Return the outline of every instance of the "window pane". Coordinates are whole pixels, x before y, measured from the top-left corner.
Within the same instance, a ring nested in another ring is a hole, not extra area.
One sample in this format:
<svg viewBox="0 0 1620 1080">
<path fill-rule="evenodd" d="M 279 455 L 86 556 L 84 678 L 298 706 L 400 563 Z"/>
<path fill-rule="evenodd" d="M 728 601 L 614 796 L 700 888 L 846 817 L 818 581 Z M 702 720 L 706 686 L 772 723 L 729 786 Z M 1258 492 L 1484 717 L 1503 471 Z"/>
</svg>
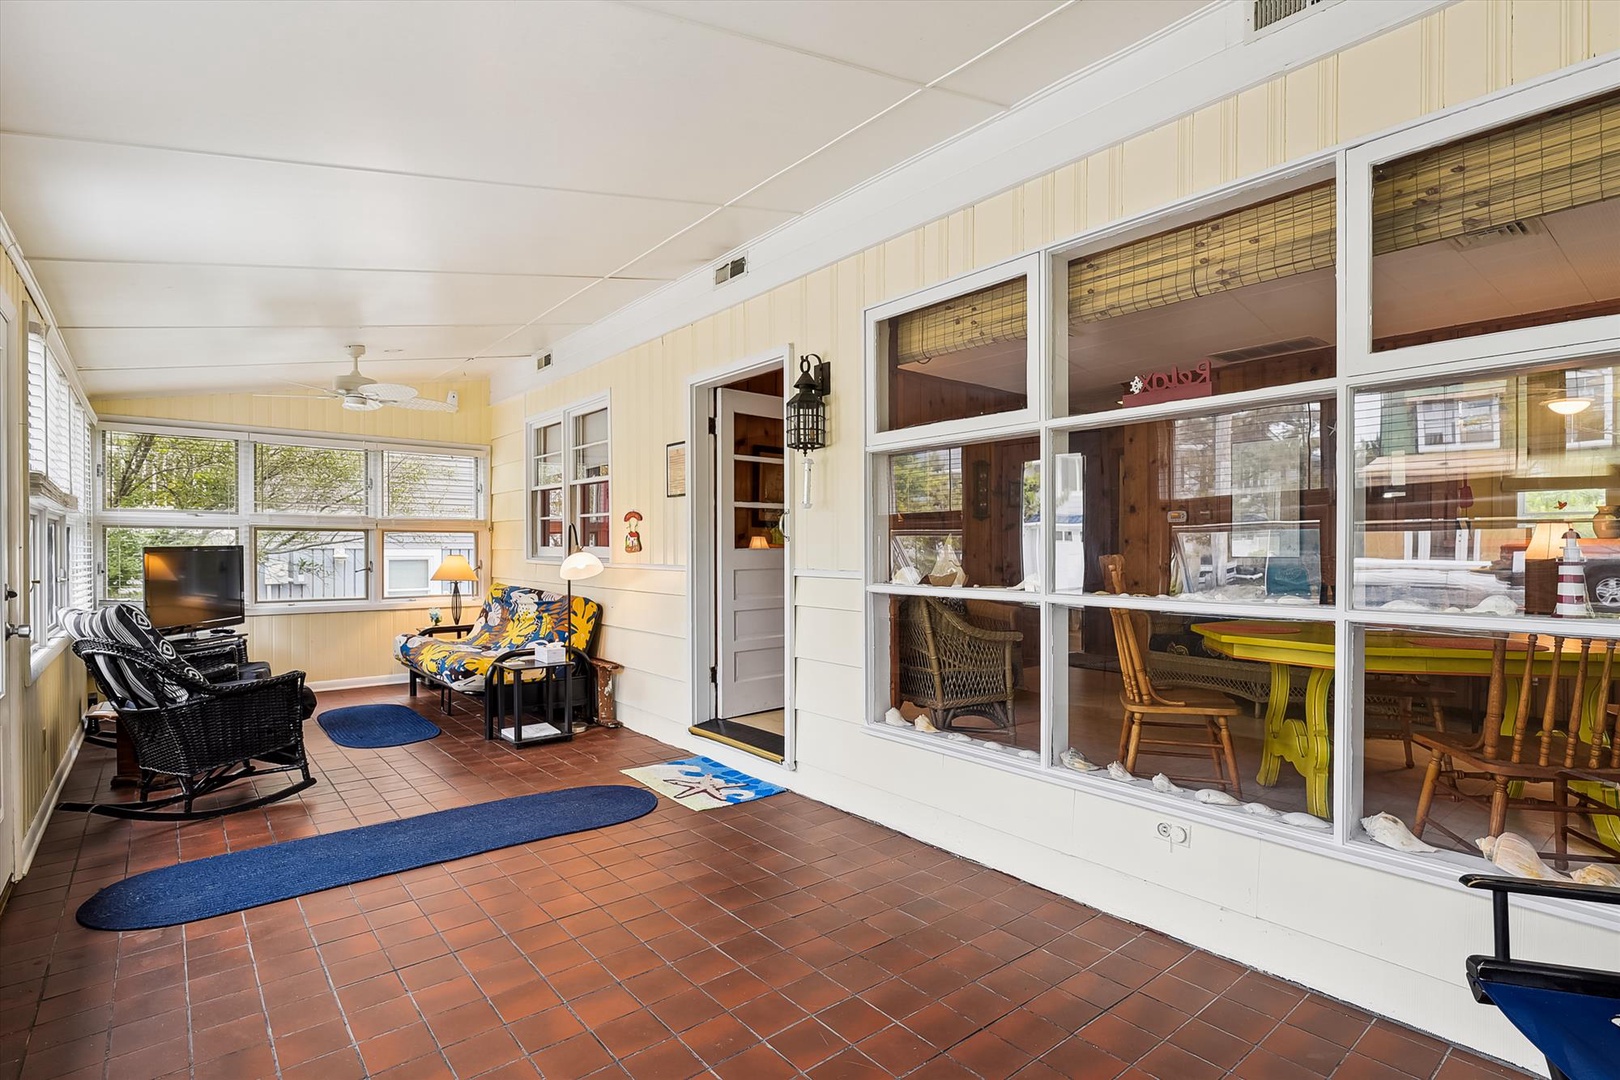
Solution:
<svg viewBox="0 0 1620 1080">
<path fill-rule="evenodd" d="M 1577 367 L 1531 371 L 1459 383 L 1357 392 L 1355 411 L 1357 550 L 1353 569 L 1355 606 L 1400 611 L 1435 611 L 1482 615 L 1553 614 L 1557 602 L 1559 564 L 1569 549 L 1565 535 L 1572 532 L 1580 560 L 1569 571 L 1583 583 L 1592 616 L 1620 618 L 1620 526 L 1613 509 L 1620 501 L 1615 364 L 1589 361 Z M 1586 616 L 1586 604 L 1577 600 L 1560 615 Z"/>
<path fill-rule="evenodd" d="M 1108 553 L 1124 555 L 1124 592 L 1212 601 L 1329 605 L 1332 593 L 1335 486 L 1334 402 L 1326 401 L 1271 406 L 1134 424 L 1059 435 L 1055 580 L 1059 589 L 1095 591 L 1103 588 L 1097 558 Z"/>
<path fill-rule="evenodd" d="M 231 512 L 237 508 L 237 458 L 235 441 L 228 440 L 110 431 L 104 435 L 104 506 L 110 509 L 145 509 Z"/>
<path fill-rule="evenodd" d="M 1292 817 L 1285 823 L 1307 830 L 1324 827 L 1331 816 L 1332 722 L 1331 687 L 1334 629 L 1330 623 L 1206 619 L 1151 611 L 1092 608 L 1067 612 L 1068 705 L 1057 718 L 1054 742 L 1059 765 L 1079 771 L 1101 770 L 1117 760 L 1143 789 L 1165 785 L 1151 783 L 1160 773 L 1187 794 L 1166 791 L 1167 797 L 1193 798 L 1196 789 L 1221 791 L 1234 800 L 1262 804 L 1261 818 L 1302 811 L 1320 821 Z M 1209 710 L 1189 715 L 1183 710 L 1153 711 L 1154 696 Z M 1123 718 L 1122 700 L 1141 705 L 1137 730 Z M 1318 698 L 1309 698 L 1307 683 L 1314 677 L 1325 689 Z M 1274 665 L 1262 659 L 1282 654 L 1289 662 Z M 1232 803 L 1216 802 L 1233 813 L 1245 812 Z"/>
<path fill-rule="evenodd" d="M 366 533 L 357 531 L 328 531 L 262 528 L 255 530 L 255 551 L 257 594 L 260 601 L 358 599 L 367 596 Z"/>
<path fill-rule="evenodd" d="M 412 517 L 450 519 L 473 518 L 478 515 L 478 460 L 473 456 L 428 454 L 388 451 L 384 453 L 385 485 L 385 515 L 392 517 Z"/>
<path fill-rule="evenodd" d="M 895 454 L 888 457 L 889 497 L 888 516 L 889 578 L 898 583 L 948 586 L 1015 587 L 1038 579 L 1039 529 L 1039 438 L 1034 436 Z"/>
<path fill-rule="evenodd" d="M 559 422 L 535 428 L 534 434 L 534 474 L 532 482 L 536 485 L 560 484 L 563 478 L 562 473 L 563 459 L 562 426 Z"/>
<path fill-rule="evenodd" d="M 1027 406 L 1028 327 L 1027 322 L 1027 278 L 1022 277 L 880 322 L 878 332 L 887 371 L 879 375 L 887 404 L 881 423 L 885 430 L 1020 410 Z"/>
<path fill-rule="evenodd" d="M 239 540 L 234 529 L 175 528 L 171 529 L 114 528 L 104 530 L 104 553 L 106 573 L 105 599 L 139 601 L 143 598 L 143 555 L 146 547 L 235 545 Z"/>
<path fill-rule="evenodd" d="M 604 548 L 610 544 L 610 518 L 609 485 L 608 481 L 599 481 L 575 486 L 574 491 L 578 504 L 578 527 L 581 544 L 587 547 Z"/>
<path fill-rule="evenodd" d="M 29 471 L 46 474 L 48 470 L 47 437 L 47 367 L 49 363 L 43 338 L 31 323 L 28 338 L 28 381 Z"/>
<path fill-rule="evenodd" d="M 258 512 L 364 515 L 367 511 L 366 451 L 335 448 L 257 443 L 254 447 L 255 505 Z"/>
<path fill-rule="evenodd" d="M 609 434 L 609 421 L 607 409 L 599 409 L 576 417 L 575 440 L 576 446 L 607 441 Z"/>
<path fill-rule="evenodd" d="M 1612 174 L 1614 132 L 1620 124 L 1620 94 L 1612 94 L 1374 167 L 1373 180 L 1372 320 L 1375 350 L 1617 313 L 1620 299 L 1620 196 Z"/>
<path fill-rule="evenodd" d="M 1106 251 L 1083 255 L 1069 263 L 1067 413 L 1084 414 L 1159 401 L 1228 393 L 1332 377 L 1336 371 L 1335 224 L 1334 187 L 1330 182 Z"/>
<path fill-rule="evenodd" d="M 911 726 L 921 718 L 940 731 L 934 736 L 966 744 L 967 740 L 992 751 L 1011 752 L 1031 760 L 1038 758 L 1040 742 L 1040 619 L 1038 606 L 956 597 L 877 597 L 889 621 L 891 706 Z"/>
<path fill-rule="evenodd" d="M 392 532 L 385 533 L 383 543 L 384 565 L 384 597 L 448 595 L 452 592 L 450 581 L 432 581 L 431 577 L 447 555 L 461 555 L 472 565 L 477 565 L 476 538 L 474 533 Z M 477 582 L 461 582 L 459 588 L 462 595 L 475 595 L 478 591 Z"/>
</svg>

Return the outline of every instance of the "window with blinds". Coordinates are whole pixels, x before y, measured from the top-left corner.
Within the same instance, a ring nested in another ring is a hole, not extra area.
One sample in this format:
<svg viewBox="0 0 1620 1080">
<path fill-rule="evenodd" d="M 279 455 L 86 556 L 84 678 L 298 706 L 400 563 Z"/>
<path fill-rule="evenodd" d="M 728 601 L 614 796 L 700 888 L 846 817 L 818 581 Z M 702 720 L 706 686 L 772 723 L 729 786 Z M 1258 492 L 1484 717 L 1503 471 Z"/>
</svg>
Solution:
<svg viewBox="0 0 1620 1080">
<path fill-rule="evenodd" d="M 1620 313 L 1620 156 L 1620 95 L 1618 91 L 1374 167 L 1372 224 L 1373 330 L 1377 350 Z"/>
<path fill-rule="evenodd" d="M 477 459 L 472 456 L 388 451 L 383 454 L 384 484 L 384 516 L 392 518 L 470 519 L 478 516 L 480 490 Z"/>
<path fill-rule="evenodd" d="M 28 338 L 28 447 L 30 472 L 44 475 L 48 473 L 46 434 L 47 430 L 46 419 L 48 394 L 46 370 L 49 362 L 43 337 L 36 326 L 30 326 Z"/>
<path fill-rule="evenodd" d="M 1068 413 L 1090 413 L 1173 399 L 1227 393 L 1330 377 L 1336 369 L 1336 196 L 1333 182 L 1310 186 L 1168 231 L 1071 260 L 1068 267 L 1069 364 L 1067 370 Z"/>
<path fill-rule="evenodd" d="M 1020 410 L 1028 406 L 1028 277 L 1021 276 L 884 320 L 878 329 L 886 348 L 887 424 L 889 430 Z"/>
</svg>

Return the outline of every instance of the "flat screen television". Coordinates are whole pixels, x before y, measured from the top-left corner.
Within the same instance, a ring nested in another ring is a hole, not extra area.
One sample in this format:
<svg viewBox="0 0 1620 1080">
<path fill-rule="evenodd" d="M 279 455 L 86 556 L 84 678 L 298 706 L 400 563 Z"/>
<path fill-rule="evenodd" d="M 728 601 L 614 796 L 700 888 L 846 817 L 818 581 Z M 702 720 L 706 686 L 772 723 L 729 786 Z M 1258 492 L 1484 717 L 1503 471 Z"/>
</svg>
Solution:
<svg viewBox="0 0 1620 1080">
<path fill-rule="evenodd" d="M 144 550 L 145 609 L 156 630 L 173 632 L 231 626 L 245 622 L 243 547 L 235 546 L 171 546 L 149 547 Z"/>
</svg>

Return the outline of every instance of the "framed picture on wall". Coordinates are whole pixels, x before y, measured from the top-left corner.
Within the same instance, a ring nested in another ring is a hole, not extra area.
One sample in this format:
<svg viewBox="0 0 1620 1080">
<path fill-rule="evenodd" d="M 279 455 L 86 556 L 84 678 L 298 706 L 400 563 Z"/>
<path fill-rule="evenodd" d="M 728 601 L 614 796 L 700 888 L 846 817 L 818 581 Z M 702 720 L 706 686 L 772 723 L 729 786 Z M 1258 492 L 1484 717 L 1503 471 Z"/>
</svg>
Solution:
<svg viewBox="0 0 1620 1080">
<path fill-rule="evenodd" d="M 666 445 L 666 497 L 682 497 L 686 495 L 686 442 L 675 442 Z"/>
</svg>

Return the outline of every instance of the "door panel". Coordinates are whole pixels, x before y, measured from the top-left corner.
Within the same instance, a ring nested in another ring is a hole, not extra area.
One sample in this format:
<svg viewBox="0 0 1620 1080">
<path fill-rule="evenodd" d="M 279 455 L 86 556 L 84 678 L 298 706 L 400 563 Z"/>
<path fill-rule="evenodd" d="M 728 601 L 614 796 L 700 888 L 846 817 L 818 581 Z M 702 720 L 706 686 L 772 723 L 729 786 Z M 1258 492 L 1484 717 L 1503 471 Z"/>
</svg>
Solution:
<svg viewBox="0 0 1620 1080">
<path fill-rule="evenodd" d="M 717 719 L 727 719 L 784 708 L 785 542 L 778 527 L 785 507 L 785 466 L 782 401 L 776 397 L 721 389 L 716 392 L 716 436 L 717 660 L 716 665 Z"/>
</svg>

